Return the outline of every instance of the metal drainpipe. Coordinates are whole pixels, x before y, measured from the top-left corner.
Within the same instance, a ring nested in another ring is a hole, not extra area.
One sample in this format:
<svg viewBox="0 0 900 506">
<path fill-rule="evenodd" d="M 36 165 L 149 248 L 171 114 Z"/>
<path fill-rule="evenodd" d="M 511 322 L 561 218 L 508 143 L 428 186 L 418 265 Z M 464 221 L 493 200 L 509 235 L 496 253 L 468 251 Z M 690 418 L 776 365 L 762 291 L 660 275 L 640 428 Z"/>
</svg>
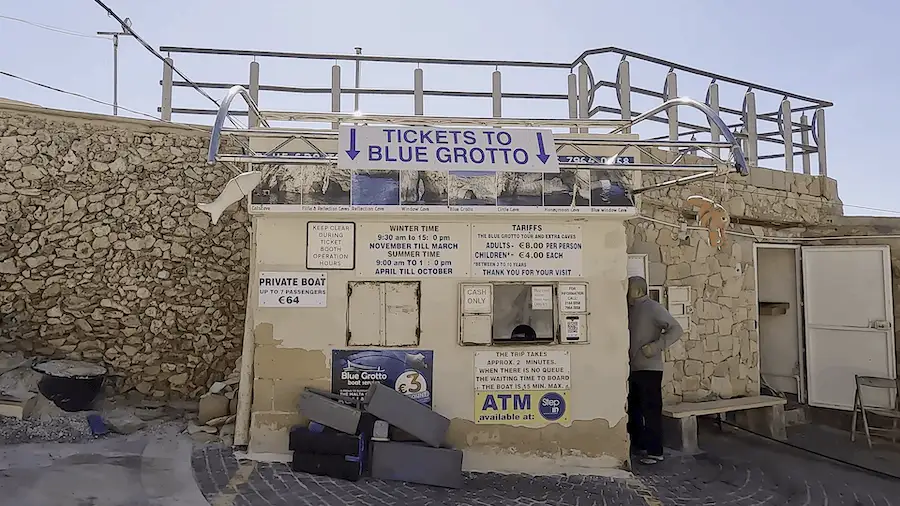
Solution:
<svg viewBox="0 0 900 506">
<path fill-rule="evenodd" d="M 248 278 L 244 331 L 240 370 L 240 377 L 234 439 L 234 446 L 248 446 L 250 438 L 251 411 L 253 392 L 253 369 L 255 346 L 255 336 L 253 320 L 253 276 L 255 276 L 256 262 L 256 247 L 255 238 L 256 218 L 251 217 L 250 234 L 250 270 Z"/>
</svg>

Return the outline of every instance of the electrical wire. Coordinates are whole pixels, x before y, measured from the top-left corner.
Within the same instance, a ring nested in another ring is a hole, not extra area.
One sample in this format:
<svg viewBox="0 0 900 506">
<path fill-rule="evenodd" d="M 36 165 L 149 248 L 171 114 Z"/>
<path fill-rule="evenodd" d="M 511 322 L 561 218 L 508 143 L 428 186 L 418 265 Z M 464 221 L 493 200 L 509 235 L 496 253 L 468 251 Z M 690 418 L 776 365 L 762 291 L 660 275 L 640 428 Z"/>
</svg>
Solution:
<svg viewBox="0 0 900 506">
<path fill-rule="evenodd" d="M 158 52 L 154 49 L 142 38 L 119 16 L 101 0 L 94 0 L 100 6 L 121 25 L 122 29 L 130 35 L 157 58 L 172 69 L 175 73 L 196 90 L 218 107 L 220 104 L 204 90 L 186 76 Z"/>
<path fill-rule="evenodd" d="M 154 49 L 141 37 L 117 14 L 101 0 L 93 0 L 121 25 L 122 30 L 130 35 L 152 54 L 186 82 L 199 93 L 216 105 L 217 109 L 221 108 L 219 102 L 212 97 L 198 85 L 179 70 L 175 66 L 172 62 L 163 57 L 159 52 Z M 242 129 L 247 128 L 230 115 L 225 115 L 230 123 L 237 128 Z M 247 140 L 235 137 L 236 142 L 245 149 L 250 150 L 249 144 Z"/>
<path fill-rule="evenodd" d="M 5 71 L 0 71 L 0 75 L 25 82 L 29 84 L 67 95 L 72 96 L 86 100 L 102 105 L 113 107 L 111 103 L 78 93 L 62 89 L 19 76 Z M 166 120 L 159 117 L 120 105 L 117 106 L 119 108 L 128 112 L 177 127 L 185 128 L 203 133 L 209 135 L 209 130 L 201 128 L 185 123 L 178 123 Z"/>
<path fill-rule="evenodd" d="M 28 83 L 42 88 L 83 99 L 99 104 L 112 107 L 113 104 L 78 93 L 62 89 L 49 85 L 28 79 L 5 71 L 0 71 L 0 75 L 8 77 Z M 118 105 L 118 108 L 135 114 L 180 128 L 185 128 L 202 133 L 209 136 L 209 130 L 197 127 L 189 124 L 172 122 L 150 114 Z M 228 167 L 233 173 L 238 174 L 244 172 L 230 162 L 224 162 L 224 165 Z M 226 132 L 225 135 L 233 135 Z"/>
<path fill-rule="evenodd" d="M 98 104 L 112 107 L 112 104 L 92 97 L 75 92 L 65 90 L 29 79 L 4 71 L 0 71 L 0 75 L 25 82 L 36 86 L 60 93 L 72 96 L 93 102 Z M 135 110 L 119 105 L 119 108 L 129 112 L 155 120 L 164 122 L 179 126 L 183 126 L 197 130 L 201 129 L 184 124 L 169 122 L 150 114 Z"/>
<path fill-rule="evenodd" d="M 93 39 L 111 40 L 109 37 L 98 35 L 81 33 L 61 28 L 34 22 L 27 20 L 10 16 L 0 15 L 0 19 L 4 19 L 18 22 L 35 27 L 54 32 L 67 35 Z"/>
</svg>

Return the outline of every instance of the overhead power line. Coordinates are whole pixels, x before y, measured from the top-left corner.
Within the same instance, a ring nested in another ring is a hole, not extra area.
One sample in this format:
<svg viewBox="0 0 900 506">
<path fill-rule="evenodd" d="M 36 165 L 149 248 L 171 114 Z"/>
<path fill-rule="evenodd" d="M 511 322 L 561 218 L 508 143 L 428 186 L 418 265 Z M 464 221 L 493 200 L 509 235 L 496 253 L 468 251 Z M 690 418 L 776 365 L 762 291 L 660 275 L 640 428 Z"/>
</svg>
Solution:
<svg viewBox="0 0 900 506">
<path fill-rule="evenodd" d="M 56 87 L 35 81 L 4 71 L 0 71 L 0 75 L 28 83 L 42 88 L 83 99 L 102 105 L 110 106 L 113 105 L 107 102 L 84 95 L 79 93 L 61 89 Z M 151 119 L 163 121 L 161 119 L 152 115 L 120 106 L 120 108 L 129 112 L 143 116 Z"/>
<path fill-rule="evenodd" d="M 204 90 L 186 76 L 157 51 L 154 49 L 142 38 L 117 14 L 101 0 L 94 0 L 100 6 L 121 25 L 123 31 L 129 34 L 157 58 L 172 69 L 175 73 L 205 97 L 219 107 L 219 103 Z"/>
<path fill-rule="evenodd" d="M 109 40 L 109 37 L 100 36 L 98 35 L 81 33 L 66 29 L 43 24 L 15 17 L 0 15 L 0 19 L 4 19 L 18 22 L 35 27 L 54 32 L 66 35 L 75 36 L 84 38 L 95 39 Z"/>
</svg>

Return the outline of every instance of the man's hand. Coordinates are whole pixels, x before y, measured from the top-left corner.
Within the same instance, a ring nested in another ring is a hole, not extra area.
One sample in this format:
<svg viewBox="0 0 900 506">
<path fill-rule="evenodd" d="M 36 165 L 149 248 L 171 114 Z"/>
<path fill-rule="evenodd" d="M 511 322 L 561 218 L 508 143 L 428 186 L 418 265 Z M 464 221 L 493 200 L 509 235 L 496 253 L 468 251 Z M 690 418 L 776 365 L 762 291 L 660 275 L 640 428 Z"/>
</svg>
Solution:
<svg viewBox="0 0 900 506">
<path fill-rule="evenodd" d="M 648 345 L 644 345 L 641 349 L 642 354 L 647 358 L 651 358 L 655 353 L 656 352 L 655 347 L 651 344 L 646 344 Z"/>
</svg>

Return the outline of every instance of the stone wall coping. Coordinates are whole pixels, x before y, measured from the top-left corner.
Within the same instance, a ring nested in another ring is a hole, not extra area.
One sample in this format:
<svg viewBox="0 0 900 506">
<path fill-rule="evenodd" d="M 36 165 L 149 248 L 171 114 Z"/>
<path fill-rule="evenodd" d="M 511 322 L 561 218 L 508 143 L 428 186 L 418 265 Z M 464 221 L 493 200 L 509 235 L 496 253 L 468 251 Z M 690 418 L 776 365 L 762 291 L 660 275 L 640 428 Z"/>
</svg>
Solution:
<svg viewBox="0 0 900 506">
<path fill-rule="evenodd" d="M 163 133 L 174 133 L 199 137 L 208 137 L 211 127 L 202 125 L 170 122 L 156 120 L 111 116 L 107 114 L 91 113 L 50 108 L 19 102 L 0 99 L 0 112 L 7 112 L 30 115 L 51 120 L 67 119 L 99 126 L 123 128 L 135 131 Z M 824 198 L 828 200 L 839 201 L 837 181 L 831 178 L 759 167 L 753 167 L 749 176 L 743 177 L 729 173 L 728 180 L 734 183 L 779 191 L 792 191 Z M 693 155 L 688 155 L 684 157 L 684 162 L 709 163 L 709 160 Z M 655 156 L 665 159 L 671 154 L 667 151 L 651 148 Z M 801 185 L 791 185 L 792 180 L 806 182 Z M 808 187 L 808 191 L 803 191 L 803 187 Z"/>
<path fill-rule="evenodd" d="M 51 120 L 67 119 L 96 126 L 104 126 L 127 129 L 135 131 L 162 133 L 175 133 L 181 135 L 190 135 L 200 137 L 208 137 L 211 127 L 202 125 L 168 122 L 157 120 L 123 117 L 104 114 L 57 109 L 0 99 L 0 112 L 7 112 L 15 114 L 26 114 L 36 118 Z"/>
</svg>

